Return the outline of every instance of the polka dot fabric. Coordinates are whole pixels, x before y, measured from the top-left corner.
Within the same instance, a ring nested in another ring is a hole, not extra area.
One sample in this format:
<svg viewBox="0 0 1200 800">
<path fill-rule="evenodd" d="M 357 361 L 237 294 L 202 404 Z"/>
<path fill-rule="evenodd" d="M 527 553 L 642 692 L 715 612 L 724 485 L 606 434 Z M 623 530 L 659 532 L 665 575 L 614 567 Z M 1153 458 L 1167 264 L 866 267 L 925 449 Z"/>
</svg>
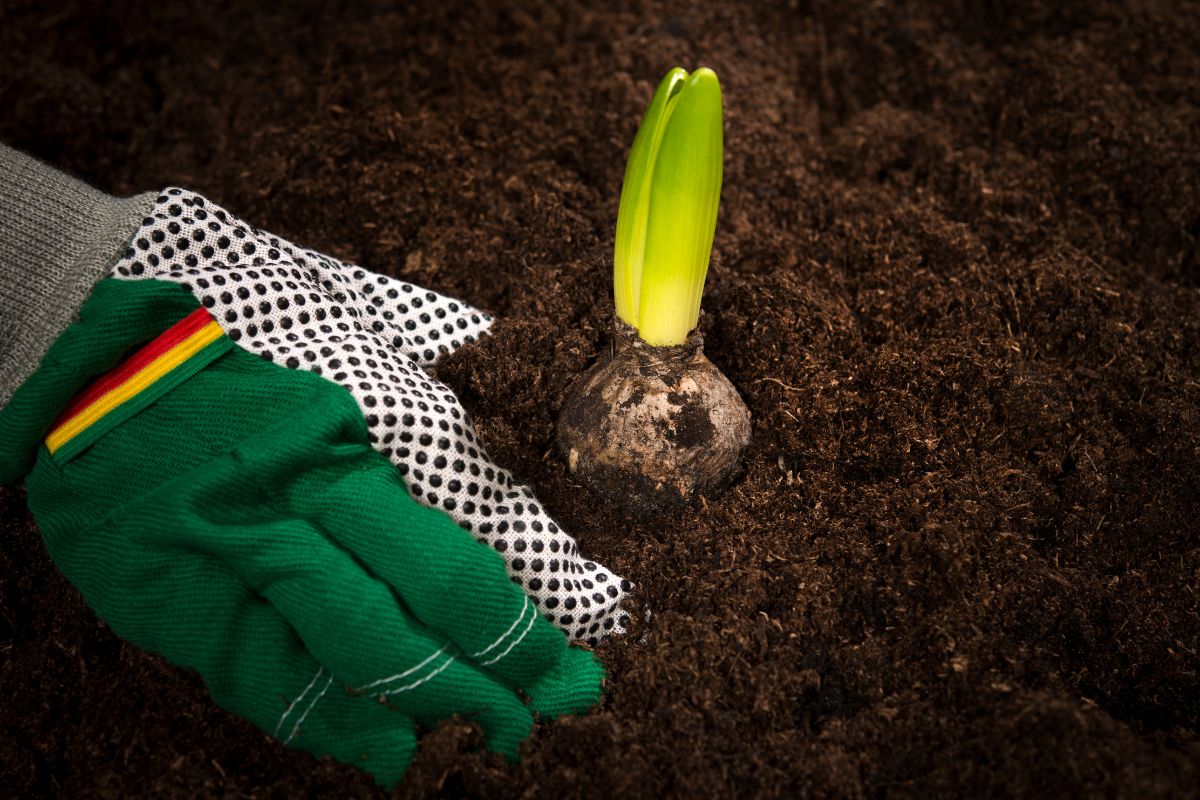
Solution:
<svg viewBox="0 0 1200 800">
<path fill-rule="evenodd" d="M 169 280 L 188 288 L 213 315 L 237 345 L 281 366 L 311 371 L 343 386 L 353 395 L 367 420 L 372 445 L 397 466 L 415 500 L 443 511 L 506 560 L 512 579 L 522 586 L 541 612 L 574 639 L 593 643 L 624 630 L 621 602 L 629 585 L 602 566 L 581 557 L 575 541 L 550 518 L 529 489 L 489 460 L 455 394 L 425 371 L 440 356 L 487 333 L 492 317 L 451 298 L 306 250 L 249 225 L 198 195 L 176 187 L 165 190 L 114 268 L 113 278 Z"/>
</svg>

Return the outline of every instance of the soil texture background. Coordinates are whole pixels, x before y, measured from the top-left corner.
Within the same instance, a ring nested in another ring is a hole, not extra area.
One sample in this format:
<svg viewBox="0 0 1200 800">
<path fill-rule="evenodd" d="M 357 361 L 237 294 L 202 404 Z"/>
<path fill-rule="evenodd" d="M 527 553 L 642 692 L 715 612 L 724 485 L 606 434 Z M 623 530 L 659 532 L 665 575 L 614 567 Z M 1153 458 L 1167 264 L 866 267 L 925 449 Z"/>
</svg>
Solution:
<svg viewBox="0 0 1200 800">
<path fill-rule="evenodd" d="M 399 794 L 416 797 L 663 797 L 1196 796 L 1200 771 L 1200 5 L 1180 2 L 641 2 L 612 4 L 483 2 L 225 4 L 7 1 L 0 5 L 0 139 L 118 194 L 185 185 L 287 239 L 465 299 L 499 315 L 492 336 L 442 362 L 438 373 L 461 395 L 493 457 L 527 483 L 588 554 L 637 584 L 631 633 L 598 649 L 611 674 L 608 697 L 591 715 L 539 726 L 517 765 L 480 752 L 472 726 L 450 721 L 426 737 Z M 615 515 L 570 479 L 552 434 L 570 383 L 607 351 L 611 327 L 611 247 L 625 154 L 656 82 L 673 65 L 715 68 L 726 92 L 725 183 L 703 318 L 707 353 L 747 400 L 755 425 L 742 476 L 728 493 L 650 524 Z M 7 796 L 384 796 L 363 772 L 287 750 L 209 702 L 200 679 L 115 638 L 50 563 L 18 486 L 0 492 L 0 794 Z"/>
</svg>

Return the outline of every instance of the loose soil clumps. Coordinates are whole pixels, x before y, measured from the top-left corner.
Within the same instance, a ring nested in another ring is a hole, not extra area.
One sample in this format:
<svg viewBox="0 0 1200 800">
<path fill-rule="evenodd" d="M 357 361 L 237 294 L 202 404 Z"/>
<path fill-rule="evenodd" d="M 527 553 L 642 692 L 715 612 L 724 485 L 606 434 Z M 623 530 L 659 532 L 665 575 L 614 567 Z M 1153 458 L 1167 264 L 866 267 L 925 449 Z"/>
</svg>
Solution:
<svg viewBox="0 0 1200 800">
<path fill-rule="evenodd" d="M 636 584 L 631 633 L 598 648 L 610 674 L 607 699 L 589 716 L 540 725 L 516 765 L 484 753 L 470 719 L 445 723 L 425 738 L 400 794 L 412 797 L 1194 797 L 1200 779 L 1200 11 L 1195 2 L 824 3 L 649 0 L 613 9 L 580 2 L 233 3 L 211 12 L 193 4 L 16 0 L 0 7 L 0 138 L 123 195 L 173 184 L 193 188 L 289 240 L 460 297 L 497 315 L 492 335 L 439 363 L 438 373 L 462 398 L 488 451 L 534 491 L 585 552 Z M 740 474 L 725 494 L 652 521 L 620 513 L 581 487 L 554 444 L 555 425 L 573 382 L 609 350 L 612 240 L 625 153 L 658 76 L 674 64 L 709 64 L 723 79 L 726 123 L 724 187 L 702 324 L 706 353 L 748 404 L 754 431 Z M 355 769 L 292 752 L 211 704 L 198 677 L 120 642 L 50 563 L 18 487 L 0 494 L 0 796 L 385 796 Z"/>
</svg>

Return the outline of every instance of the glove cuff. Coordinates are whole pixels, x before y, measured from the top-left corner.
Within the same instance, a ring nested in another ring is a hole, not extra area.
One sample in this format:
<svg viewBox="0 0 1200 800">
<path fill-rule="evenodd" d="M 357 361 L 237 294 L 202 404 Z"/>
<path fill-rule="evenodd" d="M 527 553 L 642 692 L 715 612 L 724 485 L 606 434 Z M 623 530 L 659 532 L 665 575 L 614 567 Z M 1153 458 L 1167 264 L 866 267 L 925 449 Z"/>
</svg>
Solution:
<svg viewBox="0 0 1200 800">
<path fill-rule="evenodd" d="M 0 484 L 16 480 L 28 473 L 44 436 L 59 413 L 89 380 L 115 366 L 132 346 L 152 339 L 198 307 L 195 297 L 178 285 L 152 280 L 133 282 L 105 278 L 96 284 L 74 320 L 50 346 L 31 376 L 17 387 L 7 405 L 0 409 Z"/>
<path fill-rule="evenodd" d="M 109 271 L 156 201 L 153 192 L 119 200 L 0 143 L 0 276 L 0 408 L 5 409 L 17 388 L 34 373 L 51 346 L 73 320 L 97 281 Z"/>
</svg>

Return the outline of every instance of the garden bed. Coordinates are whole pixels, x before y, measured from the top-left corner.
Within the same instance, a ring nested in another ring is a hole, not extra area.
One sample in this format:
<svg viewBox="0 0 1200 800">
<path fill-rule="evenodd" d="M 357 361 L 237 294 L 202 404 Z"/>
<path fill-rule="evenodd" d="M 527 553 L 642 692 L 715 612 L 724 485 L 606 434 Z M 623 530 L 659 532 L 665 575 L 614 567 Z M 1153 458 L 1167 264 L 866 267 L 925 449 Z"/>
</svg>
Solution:
<svg viewBox="0 0 1200 800">
<path fill-rule="evenodd" d="M 465 299 L 498 315 L 492 336 L 442 362 L 438 374 L 460 393 L 493 457 L 527 483 L 588 554 L 636 583 L 631 633 L 598 649 L 610 672 L 609 696 L 592 715 L 541 726 L 517 765 L 480 753 L 470 724 L 448 723 L 426 738 L 402 789 L 413 796 L 1063 796 L 1187 797 L 1200 782 L 1200 12 L 1194 4 L 1017 3 L 1002 14 L 951 4 L 935 12 L 898 4 L 646 3 L 617 12 L 442 1 L 389 9 L 304 2 L 273 13 L 260 4 L 203 13 L 191 4 L 9 2 L 0 13 L 0 138 L 119 194 L 181 184 L 286 238 Z M 743 475 L 727 494 L 651 524 L 618 516 L 573 482 L 553 443 L 554 423 L 571 383 L 609 347 L 612 238 L 625 153 L 656 80 L 673 65 L 714 67 L 726 92 L 725 184 L 702 322 L 708 355 L 743 394 L 755 421 Z M 0 492 L 0 794 L 244 796 L 381 793 L 363 773 L 284 748 L 209 702 L 199 678 L 119 641 L 49 562 L 18 488 Z"/>
</svg>

